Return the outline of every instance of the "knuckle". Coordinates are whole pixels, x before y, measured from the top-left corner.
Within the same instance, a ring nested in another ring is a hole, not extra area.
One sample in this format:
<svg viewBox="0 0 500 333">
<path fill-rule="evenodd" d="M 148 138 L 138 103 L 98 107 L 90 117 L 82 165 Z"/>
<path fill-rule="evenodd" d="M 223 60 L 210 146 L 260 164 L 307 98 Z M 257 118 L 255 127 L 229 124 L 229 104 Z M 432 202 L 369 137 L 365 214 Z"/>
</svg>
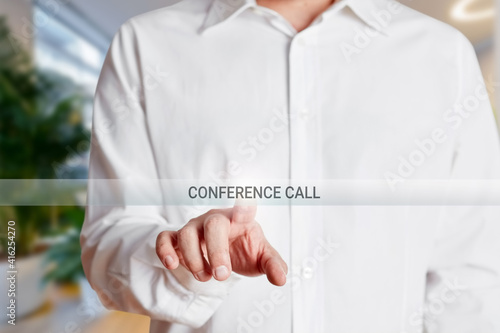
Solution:
<svg viewBox="0 0 500 333">
<path fill-rule="evenodd" d="M 204 268 L 203 261 L 200 259 L 202 258 L 194 258 L 188 261 L 188 265 L 190 269 L 195 271 L 195 273 L 196 273 Z"/>
<path fill-rule="evenodd" d="M 170 236 L 170 232 L 166 231 L 162 231 L 157 235 L 156 242 L 156 246 L 157 248 L 160 247 L 165 244 L 165 243 L 169 241 Z"/>
<path fill-rule="evenodd" d="M 207 217 L 204 224 L 205 228 L 213 228 L 220 224 L 222 221 L 221 216 L 217 214 L 213 215 L 211 215 Z"/>
<path fill-rule="evenodd" d="M 225 262 L 228 255 L 227 251 L 222 250 L 218 249 L 219 250 L 211 251 L 208 253 L 209 259 L 212 264 L 215 263 L 223 263 Z"/>
<path fill-rule="evenodd" d="M 213 215 L 218 213 L 218 210 L 216 209 L 210 209 L 207 213 L 207 215 Z"/>
<path fill-rule="evenodd" d="M 157 236 L 157 240 L 156 238 L 157 243 L 161 241 L 161 240 L 165 238 L 166 234 L 166 231 L 164 231 L 160 232 Z"/>
<path fill-rule="evenodd" d="M 248 224 L 246 230 L 245 228 L 245 232 L 249 235 L 253 237 L 259 237 L 264 235 L 263 229 L 262 229 L 261 225 L 256 222 L 254 223 Z"/>
<path fill-rule="evenodd" d="M 185 263 L 189 270 L 190 270 L 194 273 L 196 273 L 200 271 L 201 270 L 203 270 L 204 266 L 203 262 L 201 258 L 195 258 L 197 257 L 192 258 L 184 257 Z"/>
<path fill-rule="evenodd" d="M 188 239 L 197 234 L 197 232 L 195 228 L 189 225 L 186 225 L 186 226 L 179 230 L 178 233 L 178 238 L 183 239 Z"/>
</svg>

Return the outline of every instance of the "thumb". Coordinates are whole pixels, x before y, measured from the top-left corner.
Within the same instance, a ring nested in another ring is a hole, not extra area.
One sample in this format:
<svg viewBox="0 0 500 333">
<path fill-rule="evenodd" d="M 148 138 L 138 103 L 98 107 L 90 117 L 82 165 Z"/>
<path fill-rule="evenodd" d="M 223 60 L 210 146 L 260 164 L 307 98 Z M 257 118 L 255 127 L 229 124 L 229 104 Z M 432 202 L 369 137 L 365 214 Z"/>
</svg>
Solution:
<svg viewBox="0 0 500 333">
<path fill-rule="evenodd" d="M 266 275 L 270 283 L 271 283 L 277 286 L 283 286 L 286 282 L 286 275 L 288 271 L 287 265 L 275 249 L 269 245 L 264 256 L 263 256 L 261 266 L 263 271 Z"/>
<path fill-rule="evenodd" d="M 237 223 L 241 223 L 254 222 L 255 218 L 257 207 L 254 202 L 250 201 L 246 201 L 239 200 L 235 204 L 232 210 L 232 216 L 231 221 Z"/>
</svg>

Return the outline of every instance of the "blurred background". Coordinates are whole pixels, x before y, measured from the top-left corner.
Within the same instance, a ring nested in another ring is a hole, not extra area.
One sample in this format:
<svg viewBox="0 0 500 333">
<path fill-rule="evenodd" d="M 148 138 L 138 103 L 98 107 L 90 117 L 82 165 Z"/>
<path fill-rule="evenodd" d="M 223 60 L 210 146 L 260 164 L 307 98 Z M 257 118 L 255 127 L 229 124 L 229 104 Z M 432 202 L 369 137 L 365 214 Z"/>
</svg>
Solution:
<svg viewBox="0 0 500 333">
<path fill-rule="evenodd" d="M 82 186 L 73 191 L 74 205 L 58 206 L 0 206 L 0 272 L 7 272 L 7 221 L 16 220 L 16 264 L 19 272 L 17 284 L 18 302 L 16 326 L 8 325 L 5 315 L 0 316 L 0 332 L 35 332 L 148 332 L 149 320 L 142 316 L 106 310 L 101 306 L 95 293 L 84 278 L 80 260 L 79 233 L 84 217 L 85 183 L 90 142 L 92 99 L 102 64 L 111 39 L 120 26 L 130 17 L 174 3 L 180 0 L 0 0 L 0 179 L 82 179 Z M 484 77 L 490 88 L 490 98 L 499 123 L 500 89 L 494 89 L 494 83 L 500 76 L 500 23 L 496 13 L 496 3 L 492 0 L 400 0 L 406 5 L 454 26 L 463 32 L 474 44 Z M 0 309 L 7 305 L 7 285 L 3 277 L 0 281 Z"/>
</svg>

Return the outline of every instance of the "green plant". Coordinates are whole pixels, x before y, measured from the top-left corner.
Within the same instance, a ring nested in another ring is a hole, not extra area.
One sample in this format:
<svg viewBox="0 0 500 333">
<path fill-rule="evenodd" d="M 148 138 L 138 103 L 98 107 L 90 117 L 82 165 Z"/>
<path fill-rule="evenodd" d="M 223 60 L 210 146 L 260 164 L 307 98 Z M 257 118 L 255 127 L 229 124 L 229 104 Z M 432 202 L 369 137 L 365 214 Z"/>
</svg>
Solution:
<svg viewBox="0 0 500 333">
<path fill-rule="evenodd" d="M 77 151 L 82 154 L 82 143 L 88 143 L 89 133 L 83 124 L 81 115 L 83 106 L 89 99 L 71 80 L 57 74 L 40 70 L 35 67 L 29 54 L 25 51 L 13 45 L 14 39 L 7 26 L 5 18 L 0 18 L 0 179 L 44 179 L 57 178 L 57 166 L 63 165 Z M 7 207 L 0 207 L 0 234 L 0 256 L 6 254 L 7 221 L 16 220 L 16 255 L 26 255 L 36 251 L 36 240 L 47 234 L 59 234 L 76 227 L 79 231 L 83 218 L 83 207 L 31 206 L 19 206 Z M 63 218 L 71 214 L 79 221 L 68 221 Z"/>
<path fill-rule="evenodd" d="M 79 234 L 74 228 L 72 232 L 68 233 L 63 241 L 56 244 L 49 248 L 47 252 L 46 261 L 49 265 L 50 268 L 45 276 L 45 281 L 55 281 L 59 283 L 75 282 L 79 280 L 80 278 L 85 276 L 84 273 L 80 257 L 81 253 L 79 238 Z"/>
</svg>

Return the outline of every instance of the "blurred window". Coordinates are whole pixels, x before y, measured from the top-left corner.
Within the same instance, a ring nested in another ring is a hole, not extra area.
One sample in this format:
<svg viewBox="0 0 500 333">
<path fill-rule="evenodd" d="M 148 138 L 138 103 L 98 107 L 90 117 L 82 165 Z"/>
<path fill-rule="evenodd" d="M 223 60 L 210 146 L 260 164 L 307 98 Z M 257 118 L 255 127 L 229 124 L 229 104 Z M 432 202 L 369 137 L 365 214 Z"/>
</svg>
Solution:
<svg viewBox="0 0 500 333">
<path fill-rule="evenodd" d="M 107 36 L 96 28 L 96 26 L 81 13 L 72 4 L 68 3 L 50 7 L 50 2 L 39 1 L 35 0 L 33 10 L 33 27 L 36 33 L 34 42 L 35 64 L 38 68 L 55 72 L 73 81 L 88 97 L 82 110 L 82 119 L 87 128 L 91 128 L 92 110 L 92 100 L 96 87 L 100 70 L 111 38 Z M 60 166 L 59 178 L 87 178 L 88 151 L 81 152 L 79 151 L 74 153 L 65 164 Z"/>
<path fill-rule="evenodd" d="M 92 24 L 81 17 L 77 20 L 72 20 L 71 26 L 68 22 L 67 7 L 64 11 L 45 8 L 40 3 L 35 3 L 33 15 L 33 21 L 36 28 L 35 51 L 36 64 L 39 68 L 54 71 L 69 78 L 90 96 L 94 94 L 99 74 L 105 55 L 105 50 L 101 43 L 92 43 L 92 40 L 101 41 L 106 39 L 97 32 L 93 32 Z M 86 124 L 90 127 L 91 121 L 92 105 L 90 101 L 85 107 L 83 116 Z M 85 36 L 78 32 L 85 31 Z M 71 14 L 78 16 L 78 12 Z"/>
</svg>

